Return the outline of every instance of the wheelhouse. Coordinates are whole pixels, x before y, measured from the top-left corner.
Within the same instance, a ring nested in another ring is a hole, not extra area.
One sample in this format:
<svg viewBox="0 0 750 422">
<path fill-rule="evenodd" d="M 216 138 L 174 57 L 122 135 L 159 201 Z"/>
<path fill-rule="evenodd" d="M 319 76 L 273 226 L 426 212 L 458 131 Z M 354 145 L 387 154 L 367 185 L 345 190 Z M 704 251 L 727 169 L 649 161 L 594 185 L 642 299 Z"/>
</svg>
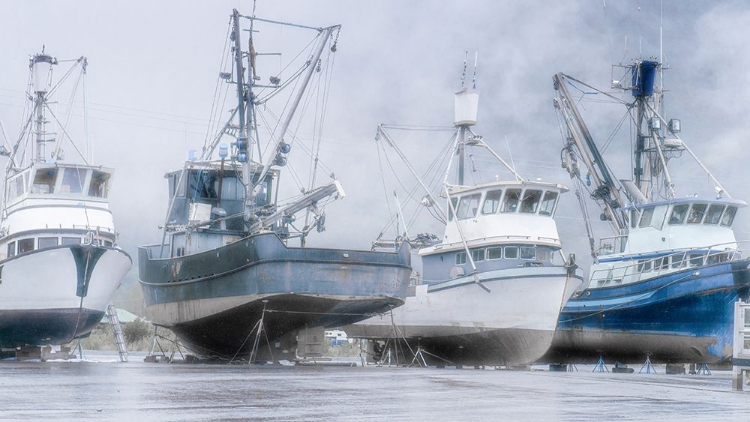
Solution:
<svg viewBox="0 0 750 422">
<path fill-rule="evenodd" d="M 547 186 L 526 186 L 519 185 L 491 186 L 479 191 L 473 190 L 451 195 L 451 204 L 448 217 L 449 221 L 469 219 L 489 215 L 508 214 L 535 215 L 553 217 L 559 200 L 561 188 L 553 185 Z"/>
<path fill-rule="evenodd" d="M 170 212 L 168 221 L 170 225 L 185 225 L 197 221 L 207 221 L 215 217 L 224 217 L 224 229 L 232 231 L 241 231 L 245 228 L 242 216 L 244 211 L 245 189 L 241 167 L 232 165 L 211 162 L 198 164 L 185 169 L 171 172 L 165 175 L 168 180 L 170 201 L 174 201 Z M 278 171 L 271 170 L 267 176 L 256 197 L 255 205 L 261 208 L 271 205 L 276 192 L 272 191 Z"/>
<path fill-rule="evenodd" d="M 644 206 L 630 207 L 630 220 L 632 229 L 646 228 L 651 227 L 661 231 L 666 226 L 676 227 L 681 226 L 714 226 L 730 228 L 734 221 L 738 208 L 747 205 L 742 201 L 733 200 L 711 199 L 686 198 L 669 202 L 648 204 Z"/>
<path fill-rule="evenodd" d="M 47 164 L 36 164 L 9 178 L 6 185 L 5 198 L 9 207 L 27 198 L 45 199 L 53 197 L 63 199 L 67 198 L 105 201 L 108 196 L 112 171 L 105 168 L 73 165 Z"/>
</svg>

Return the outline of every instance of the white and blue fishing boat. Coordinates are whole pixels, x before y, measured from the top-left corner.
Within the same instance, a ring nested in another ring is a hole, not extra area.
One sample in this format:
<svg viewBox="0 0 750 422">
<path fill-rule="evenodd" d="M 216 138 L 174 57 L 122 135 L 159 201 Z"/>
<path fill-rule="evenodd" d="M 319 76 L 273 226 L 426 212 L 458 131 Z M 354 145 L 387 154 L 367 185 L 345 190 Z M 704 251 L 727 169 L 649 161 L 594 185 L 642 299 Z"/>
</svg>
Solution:
<svg viewBox="0 0 750 422">
<path fill-rule="evenodd" d="M 743 200 L 733 199 L 680 138 L 680 120 L 666 119 L 661 108 L 663 89 L 656 83 L 662 70 L 659 61 L 639 60 L 624 68 L 623 76 L 612 85 L 633 95 L 630 101 L 613 96 L 562 73 L 555 76 L 556 106 L 564 133 L 563 164 L 577 184 L 579 191 L 587 190 L 602 210 L 601 219 L 610 223 L 613 235 L 600 238 L 597 245 L 587 220 L 593 260 L 587 284 L 568 301 L 561 314 L 552 350 L 544 359 L 548 362 L 589 362 L 600 357 L 625 363 L 642 361 L 711 363 L 729 359 L 732 353 L 733 303 L 739 299 L 747 300 L 750 287 L 750 259 L 743 257 L 732 227 L 738 210 L 747 206 Z M 570 85 L 588 94 L 625 106 L 627 120 L 633 123 L 632 180 L 617 180 L 587 126 L 569 90 Z M 707 193 L 697 194 L 699 181 L 690 186 L 687 197 L 677 195 L 668 161 L 684 155 L 691 156 L 712 182 Z M 582 161 L 588 174 L 583 178 L 578 166 Z"/>
<path fill-rule="evenodd" d="M 445 150 L 448 164 L 440 190 L 444 202 L 437 197 L 407 161 L 407 165 L 427 193 L 420 203 L 430 208 L 432 216 L 440 216 L 445 229 L 442 237 L 422 235 L 409 239 L 408 232 L 402 237 L 418 246 L 422 273 L 417 276 L 404 305 L 383 316 L 377 316 L 344 328 L 349 336 L 369 339 L 368 348 L 375 361 L 391 358 L 405 359 L 431 365 L 521 366 L 534 362 L 546 352 L 551 344 L 562 305 L 583 279 L 572 258 L 564 256 L 554 217 L 561 194 L 567 191 L 566 186 L 537 179 L 525 179 L 499 156 L 472 128 L 477 122 L 479 91 L 474 88 L 464 88 L 455 94 L 455 130 L 450 140 L 452 147 Z M 512 177 L 504 180 L 498 176 L 472 183 L 464 172 L 469 156 L 487 153 L 491 156 L 493 176 L 499 170 Z M 378 127 L 378 138 L 383 138 L 403 156 L 384 124 Z M 447 180 L 455 165 L 454 181 Z M 378 241 L 377 246 L 384 247 L 388 242 Z"/>
<path fill-rule="evenodd" d="M 7 157 L 5 172 L 2 211 L 0 219 L 0 348 L 13 348 L 29 346 L 61 345 L 89 334 L 100 321 L 122 280 L 133 264 L 129 255 L 117 246 L 117 234 L 108 202 L 113 170 L 90 163 L 70 137 L 74 130 L 69 125 L 73 103 L 68 105 L 68 116 L 59 120 L 51 101 L 52 95 L 70 89 L 71 99 L 77 99 L 76 90 L 85 76 L 87 64 L 86 57 L 65 61 L 74 64 L 59 78 L 54 78 L 53 71 L 59 63 L 55 57 L 43 52 L 31 57 L 29 82 L 26 93 L 29 100 L 20 136 L 14 144 L 0 147 L 0 154 Z M 63 146 L 80 154 L 79 160 L 65 160 Z"/>
<path fill-rule="evenodd" d="M 337 179 L 322 186 L 302 186 L 290 200 L 280 200 L 279 178 L 293 145 L 303 141 L 289 130 L 294 114 L 304 97 L 306 108 L 322 114 L 328 97 L 324 92 L 340 26 L 317 28 L 282 23 L 244 15 L 235 10 L 230 19 L 227 68 L 220 74 L 220 82 L 236 85 L 237 101 L 231 105 L 229 121 L 207 143 L 201 156 L 187 161 L 182 169 L 167 173 L 170 197 L 162 243 L 139 248 L 139 279 L 147 306 L 146 312 L 153 324 L 171 329 L 188 349 L 205 358 L 256 360 L 297 359 L 296 337 L 300 330 L 319 329 L 319 342 L 323 341 L 323 327 L 338 327 L 403 304 L 411 271 L 408 244 L 395 253 L 306 247 L 305 239 L 312 230 L 324 231 L 326 202 L 345 195 Z M 256 52 L 260 24 L 277 25 L 315 33 L 308 54 L 300 54 L 301 64 L 290 61 L 280 73 L 271 73 L 267 83 L 258 76 L 264 52 Z M 284 113 L 273 114 L 271 100 L 286 89 L 292 91 L 288 99 L 280 100 Z M 304 94 L 312 80 L 316 85 L 316 95 Z M 301 239 L 301 247 L 293 247 L 288 243 L 295 238 Z M 310 105 L 311 97 L 321 101 L 320 108 Z M 260 142 L 269 140 L 265 158 Z M 241 21 L 250 23 L 249 31 L 241 30 Z M 249 39 L 244 51 L 240 40 Z M 320 121 L 314 130 L 320 132 Z M 320 160 L 313 154 L 315 165 Z M 231 145 L 222 144 L 228 138 Z"/>
</svg>

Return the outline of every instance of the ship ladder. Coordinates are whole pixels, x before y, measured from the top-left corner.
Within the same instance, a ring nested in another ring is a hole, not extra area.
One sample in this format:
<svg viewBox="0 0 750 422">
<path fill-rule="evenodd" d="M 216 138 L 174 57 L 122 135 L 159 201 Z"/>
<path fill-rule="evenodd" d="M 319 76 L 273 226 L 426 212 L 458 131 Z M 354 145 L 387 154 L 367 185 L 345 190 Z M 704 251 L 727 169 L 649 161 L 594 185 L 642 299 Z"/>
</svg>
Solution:
<svg viewBox="0 0 750 422">
<path fill-rule="evenodd" d="M 128 362 L 128 352 L 126 343 L 124 337 L 120 322 L 114 305 L 111 301 L 108 306 L 106 311 L 111 328 L 112 327 L 116 342 L 121 363 L 122 362 Z"/>
</svg>

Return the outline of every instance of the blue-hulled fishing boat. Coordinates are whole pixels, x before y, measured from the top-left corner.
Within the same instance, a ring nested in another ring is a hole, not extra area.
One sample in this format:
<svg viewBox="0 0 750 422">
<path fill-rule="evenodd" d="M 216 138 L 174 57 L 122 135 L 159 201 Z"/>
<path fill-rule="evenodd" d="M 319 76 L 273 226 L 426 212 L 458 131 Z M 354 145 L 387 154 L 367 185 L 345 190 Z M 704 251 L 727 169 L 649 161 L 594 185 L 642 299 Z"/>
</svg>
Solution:
<svg viewBox="0 0 750 422">
<path fill-rule="evenodd" d="M 680 120 L 666 119 L 661 108 L 663 90 L 657 83 L 662 64 L 651 60 L 639 60 L 624 67 L 624 75 L 612 86 L 632 93 L 632 101 L 622 100 L 562 73 L 554 77 L 556 93 L 555 103 L 564 133 L 563 164 L 581 191 L 586 190 L 602 210 L 601 219 L 610 223 L 614 235 L 600 238 L 598 245 L 590 234 L 593 260 L 587 284 L 575 293 L 563 309 L 551 351 L 543 360 L 550 362 L 589 362 L 600 357 L 621 362 L 684 362 L 707 363 L 723 361 L 732 356 L 733 303 L 739 299 L 747 300 L 750 287 L 750 259 L 744 258 L 732 227 L 738 210 L 747 206 L 744 201 L 733 199 L 680 138 Z M 617 180 L 588 129 L 569 90 L 570 86 L 623 105 L 633 126 L 633 180 Z M 668 161 L 687 154 L 707 173 L 712 185 L 708 193 L 692 194 L 701 187 L 692 185 L 689 196 L 678 197 Z M 583 177 L 578 165 L 582 162 L 588 174 Z"/>
</svg>

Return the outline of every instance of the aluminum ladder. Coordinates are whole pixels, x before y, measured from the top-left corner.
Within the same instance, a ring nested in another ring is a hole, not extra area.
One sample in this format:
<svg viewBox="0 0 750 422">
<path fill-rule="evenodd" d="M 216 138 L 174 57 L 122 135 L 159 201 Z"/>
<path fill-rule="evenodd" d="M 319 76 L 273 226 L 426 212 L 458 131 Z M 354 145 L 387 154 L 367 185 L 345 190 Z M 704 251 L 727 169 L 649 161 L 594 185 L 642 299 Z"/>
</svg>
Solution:
<svg viewBox="0 0 750 422">
<path fill-rule="evenodd" d="M 112 327 L 116 342 L 121 363 L 122 362 L 128 362 L 128 352 L 122 329 L 120 323 L 119 319 L 117 315 L 117 311 L 113 303 L 111 301 L 108 306 L 106 311 L 111 328 Z"/>
</svg>

